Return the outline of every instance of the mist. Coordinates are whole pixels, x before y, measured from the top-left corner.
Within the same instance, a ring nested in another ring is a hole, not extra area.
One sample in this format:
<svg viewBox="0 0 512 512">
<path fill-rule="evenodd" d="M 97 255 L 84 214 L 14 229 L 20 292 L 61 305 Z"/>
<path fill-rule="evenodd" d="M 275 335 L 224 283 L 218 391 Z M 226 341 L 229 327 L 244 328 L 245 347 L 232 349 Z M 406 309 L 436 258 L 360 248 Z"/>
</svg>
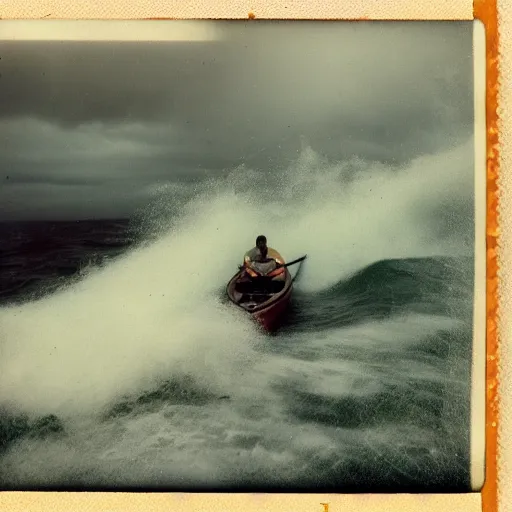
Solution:
<svg viewBox="0 0 512 512">
<path fill-rule="evenodd" d="M 152 242 L 132 250 L 105 267 L 94 269 L 82 280 L 41 300 L 0 310 L 0 344 L 3 356 L 0 362 L 0 403 L 13 403 L 32 414 L 55 413 L 67 418 L 103 408 L 121 395 L 154 385 L 164 376 L 191 373 L 220 394 L 228 392 L 242 368 L 259 360 L 253 346 L 261 336 L 254 326 L 219 302 L 219 293 L 258 233 L 265 233 L 271 246 L 276 245 L 287 261 L 306 254 L 314 264 L 306 265 L 299 284 L 303 292 L 325 290 L 373 262 L 388 259 L 454 255 L 471 256 L 473 252 L 472 181 L 472 139 L 443 153 L 417 158 L 410 165 L 392 169 L 359 160 L 348 162 L 328 162 L 307 146 L 292 165 L 273 174 L 273 181 L 251 169 L 235 171 L 223 182 L 209 181 L 179 207 L 178 221 L 164 211 L 156 215 L 153 208 L 145 210 L 151 221 L 145 225 L 146 235 L 155 230 L 159 236 Z M 447 214 L 443 208 L 465 201 L 469 208 Z M 172 203 L 175 193 L 172 188 L 163 190 L 162 199 Z M 446 232 L 439 231 L 440 217 L 447 215 L 451 222 L 442 224 Z"/>
</svg>

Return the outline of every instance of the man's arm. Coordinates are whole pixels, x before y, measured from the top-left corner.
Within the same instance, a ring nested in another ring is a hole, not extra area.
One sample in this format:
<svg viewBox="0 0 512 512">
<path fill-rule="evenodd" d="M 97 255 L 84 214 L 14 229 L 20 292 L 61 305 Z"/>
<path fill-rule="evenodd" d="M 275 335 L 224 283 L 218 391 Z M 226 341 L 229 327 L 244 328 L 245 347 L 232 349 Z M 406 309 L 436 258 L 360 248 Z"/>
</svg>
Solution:
<svg viewBox="0 0 512 512">
<path fill-rule="evenodd" d="M 253 260 L 253 252 L 255 252 L 251 249 L 245 253 L 244 258 L 243 266 L 247 267 L 248 265 L 249 267 Z"/>
<path fill-rule="evenodd" d="M 274 249 L 273 248 L 269 248 L 268 251 L 268 257 L 275 260 L 277 265 L 279 266 L 284 265 L 285 262 L 284 261 L 280 254 Z"/>
</svg>

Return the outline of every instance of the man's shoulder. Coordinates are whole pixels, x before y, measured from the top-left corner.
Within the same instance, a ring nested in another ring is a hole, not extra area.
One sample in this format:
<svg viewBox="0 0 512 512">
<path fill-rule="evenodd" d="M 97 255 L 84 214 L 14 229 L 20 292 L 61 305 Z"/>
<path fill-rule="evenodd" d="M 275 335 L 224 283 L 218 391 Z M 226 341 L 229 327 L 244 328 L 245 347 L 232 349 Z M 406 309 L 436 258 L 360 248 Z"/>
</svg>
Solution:
<svg viewBox="0 0 512 512">
<path fill-rule="evenodd" d="M 276 249 L 269 247 L 268 248 L 268 255 L 269 257 L 277 260 L 278 262 L 283 263 L 284 261 L 281 255 Z"/>
<path fill-rule="evenodd" d="M 259 255 L 259 251 L 257 247 L 254 247 L 252 248 L 246 252 L 246 256 L 252 258 L 253 258 Z"/>
</svg>

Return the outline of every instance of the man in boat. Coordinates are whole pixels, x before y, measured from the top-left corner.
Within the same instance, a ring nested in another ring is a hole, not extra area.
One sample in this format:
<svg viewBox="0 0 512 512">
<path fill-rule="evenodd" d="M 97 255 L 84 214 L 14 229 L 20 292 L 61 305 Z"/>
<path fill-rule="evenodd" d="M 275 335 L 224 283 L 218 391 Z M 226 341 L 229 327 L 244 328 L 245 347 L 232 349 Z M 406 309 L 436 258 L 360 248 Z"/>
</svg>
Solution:
<svg viewBox="0 0 512 512">
<path fill-rule="evenodd" d="M 259 235 L 256 240 L 256 246 L 247 252 L 244 257 L 244 266 L 248 274 L 252 277 L 256 277 L 257 275 L 254 271 L 260 274 L 270 277 L 275 281 L 281 281 L 285 280 L 286 274 L 283 266 L 285 262 L 279 253 L 274 249 L 267 246 L 267 238 L 263 235 Z"/>
</svg>

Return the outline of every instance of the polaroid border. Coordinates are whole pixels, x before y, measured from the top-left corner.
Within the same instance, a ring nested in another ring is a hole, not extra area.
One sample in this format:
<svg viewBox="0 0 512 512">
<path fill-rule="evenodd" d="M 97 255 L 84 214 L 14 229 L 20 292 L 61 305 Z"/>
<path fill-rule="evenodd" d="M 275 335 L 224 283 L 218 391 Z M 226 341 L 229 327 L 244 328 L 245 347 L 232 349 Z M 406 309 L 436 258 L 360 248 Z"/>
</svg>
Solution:
<svg viewBox="0 0 512 512">
<path fill-rule="evenodd" d="M 481 492 L 482 500 L 482 508 L 484 512 L 497 512 L 499 507 L 498 472 L 498 463 L 499 457 L 498 446 L 499 394 L 499 343 L 498 324 L 499 308 L 498 285 L 499 204 L 498 193 L 499 158 L 500 152 L 498 103 L 499 87 L 499 41 L 497 0 L 474 0 L 474 19 L 482 22 L 485 28 L 486 44 L 486 103 L 487 163 L 487 189 L 486 256 L 487 260 L 486 321 L 486 415 L 485 482 Z"/>
<path fill-rule="evenodd" d="M 202 19 L 258 19 L 399 20 L 480 20 L 485 28 L 486 50 L 486 165 L 487 169 L 486 268 L 486 357 L 485 482 L 481 492 L 458 495 L 419 494 L 375 495 L 231 495 L 213 494 L 209 495 L 177 494 L 173 496 L 158 494 L 101 493 L 70 493 L 4 492 L 0 494 L 0 505 L 3 510 L 45 511 L 50 508 L 56 510 L 103 510 L 108 512 L 145 509 L 206 510 L 214 508 L 254 510 L 307 511 L 317 512 L 345 511 L 365 509 L 375 511 L 397 509 L 410 511 L 428 508 L 442 511 L 450 507 L 453 512 L 481 509 L 485 512 L 498 512 L 498 467 L 499 453 L 498 434 L 500 405 L 499 398 L 499 335 L 498 258 L 500 237 L 498 185 L 500 166 L 498 99 L 499 95 L 499 36 L 497 0 L 474 0 L 472 7 L 467 0 L 455 0 L 448 5 L 422 2 L 413 7 L 403 0 L 384 2 L 374 0 L 336 7 L 332 5 L 291 5 L 271 3 L 266 5 L 260 0 L 252 2 L 250 10 L 239 4 L 231 7 L 198 3 L 195 7 L 175 5 L 165 8 L 149 0 L 137 7 L 129 4 L 129 0 L 113 0 L 110 6 L 101 8 L 83 4 L 74 6 L 62 1 L 52 3 L 51 10 L 45 0 L 35 4 L 18 0 L 7 0 L 2 7 L 2 19 L 123 19 L 127 20 Z"/>
</svg>

